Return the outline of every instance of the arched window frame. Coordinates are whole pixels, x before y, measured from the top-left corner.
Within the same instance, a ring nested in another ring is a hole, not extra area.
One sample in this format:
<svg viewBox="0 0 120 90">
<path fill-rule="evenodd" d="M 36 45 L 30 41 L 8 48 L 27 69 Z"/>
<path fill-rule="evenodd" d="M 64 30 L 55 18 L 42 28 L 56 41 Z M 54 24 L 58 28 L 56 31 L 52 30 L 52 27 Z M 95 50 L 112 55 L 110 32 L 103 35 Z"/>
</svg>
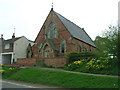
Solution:
<svg viewBox="0 0 120 90">
<path fill-rule="evenodd" d="M 53 22 L 51 22 L 48 26 L 46 33 L 47 34 L 47 38 L 51 39 L 58 38 L 58 31 L 56 27 L 56 24 Z"/>
<path fill-rule="evenodd" d="M 38 53 L 39 53 L 41 48 L 42 48 L 43 45 L 40 41 L 38 44 Z"/>
<path fill-rule="evenodd" d="M 79 47 L 79 51 L 82 52 L 82 47 L 80 43 Z"/>
<path fill-rule="evenodd" d="M 77 42 L 76 44 L 76 52 L 80 51 L 79 50 L 79 46 Z"/>
<path fill-rule="evenodd" d="M 38 47 L 40 50 L 42 46 L 42 42 L 39 42 Z"/>
<path fill-rule="evenodd" d="M 81 52 L 84 52 L 84 45 L 82 43 L 81 48 Z"/>
<path fill-rule="evenodd" d="M 62 54 L 66 53 L 66 40 L 64 39 L 62 39 L 60 45 L 60 51 Z"/>
<path fill-rule="evenodd" d="M 84 52 L 87 52 L 87 48 L 85 46 L 84 48 Z"/>
<path fill-rule="evenodd" d="M 58 32 L 57 28 L 54 28 L 54 38 L 58 38 Z"/>
</svg>

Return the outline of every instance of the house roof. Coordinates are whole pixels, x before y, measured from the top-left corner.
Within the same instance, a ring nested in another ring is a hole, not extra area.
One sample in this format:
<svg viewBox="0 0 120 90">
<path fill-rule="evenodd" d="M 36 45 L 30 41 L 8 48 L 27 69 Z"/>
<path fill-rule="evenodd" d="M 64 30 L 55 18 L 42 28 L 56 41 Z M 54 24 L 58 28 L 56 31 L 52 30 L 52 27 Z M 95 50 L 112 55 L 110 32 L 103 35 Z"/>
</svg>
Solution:
<svg viewBox="0 0 120 90">
<path fill-rule="evenodd" d="M 6 39 L 8 40 L 3 40 L 2 43 L 3 52 L 13 51 L 13 43 L 17 40 L 21 38 L 22 37 L 16 37 L 18 38 Z M 9 47 L 9 49 L 4 49 L 6 44 L 7 44 L 11 45 Z"/>
<path fill-rule="evenodd" d="M 92 42 L 92 40 L 89 36 L 85 31 L 85 30 L 81 28 L 72 22 L 61 15 L 54 11 L 55 13 L 64 25 L 73 37 L 84 42 L 89 44 L 95 47 L 97 46 Z"/>
<path fill-rule="evenodd" d="M 22 37 L 16 37 L 18 38 L 11 39 L 3 40 L 3 43 L 12 43 L 19 39 L 20 38 Z"/>
</svg>

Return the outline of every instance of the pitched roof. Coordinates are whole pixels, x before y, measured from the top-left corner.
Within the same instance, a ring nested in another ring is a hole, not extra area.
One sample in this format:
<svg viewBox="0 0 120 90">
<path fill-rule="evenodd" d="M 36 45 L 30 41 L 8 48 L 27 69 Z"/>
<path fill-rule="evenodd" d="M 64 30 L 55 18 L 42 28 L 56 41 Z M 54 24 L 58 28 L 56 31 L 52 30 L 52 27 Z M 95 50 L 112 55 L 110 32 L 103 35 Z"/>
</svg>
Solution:
<svg viewBox="0 0 120 90">
<path fill-rule="evenodd" d="M 17 40 L 21 38 L 22 37 L 16 37 L 18 38 L 6 39 L 8 40 L 3 40 L 2 43 L 3 52 L 13 51 L 13 43 Z M 9 44 L 10 46 L 10 48 L 6 50 L 5 48 L 4 50 L 4 48 L 6 44 Z"/>
<path fill-rule="evenodd" d="M 4 40 L 3 43 L 12 43 L 19 39 L 20 38 L 22 37 L 17 37 L 17 38 Z"/>
<path fill-rule="evenodd" d="M 89 36 L 84 30 L 84 29 L 81 28 L 72 22 L 67 19 L 61 15 L 54 11 L 55 13 L 64 25 L 73 37 L 80 40 L 93 46 L 96 47 L 96 46 L 92 41 L 92 40 Z"/>
</svg>

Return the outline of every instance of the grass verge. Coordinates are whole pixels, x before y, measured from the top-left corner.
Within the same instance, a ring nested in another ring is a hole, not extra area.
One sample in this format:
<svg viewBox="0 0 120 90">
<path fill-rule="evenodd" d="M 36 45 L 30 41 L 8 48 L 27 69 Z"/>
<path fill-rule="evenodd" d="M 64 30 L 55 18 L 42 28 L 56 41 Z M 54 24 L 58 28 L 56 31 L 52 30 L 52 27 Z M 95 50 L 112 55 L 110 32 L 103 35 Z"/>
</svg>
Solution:
<svg viewBox="0 0 120 90">
<path fill-rule="evenodd" d="M 69 88 L 118 88 L 118 78 L 112 77 L 99 76 L 87 75 L 73 73 L 60 71 L 45 70 L 34 68 L 25 68 L 23 69 L 22 69 L 18 72 L 17 72 L 11 76 L 6 79 L 8 79 L 22 81 L 36 83 L 38 83 L 46 85 L 55 86 Z"/>
</svg>

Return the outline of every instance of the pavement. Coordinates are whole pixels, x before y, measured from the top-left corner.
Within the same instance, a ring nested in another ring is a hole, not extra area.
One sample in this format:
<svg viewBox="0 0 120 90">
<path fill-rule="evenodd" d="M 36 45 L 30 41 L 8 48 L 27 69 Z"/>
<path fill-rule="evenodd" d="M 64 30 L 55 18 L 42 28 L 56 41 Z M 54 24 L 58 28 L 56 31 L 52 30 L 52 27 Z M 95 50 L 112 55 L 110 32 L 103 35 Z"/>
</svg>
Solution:
<svg viewBox="0 0 120 90">
<path fill-rule="evenodd" d="M 59 88 L 61 87 L 46 86 L 48 85 L 37 84 L 29 83 L 21 81 L 9 80 L 0 80 L 0 81 L 2 84 L 2 88 L 40 88 L 38 89 L 43 90 L 44 87 L 44 90 L 48 88 L 53 88 L 51 89 Z"/>
<path fill-rule="evenodd" d="M 35 88 L 35 87 L 22 84 L 19 84 L 14 82 L 6 81 L 2 81 L 2 88 Z"/>
</svg>

